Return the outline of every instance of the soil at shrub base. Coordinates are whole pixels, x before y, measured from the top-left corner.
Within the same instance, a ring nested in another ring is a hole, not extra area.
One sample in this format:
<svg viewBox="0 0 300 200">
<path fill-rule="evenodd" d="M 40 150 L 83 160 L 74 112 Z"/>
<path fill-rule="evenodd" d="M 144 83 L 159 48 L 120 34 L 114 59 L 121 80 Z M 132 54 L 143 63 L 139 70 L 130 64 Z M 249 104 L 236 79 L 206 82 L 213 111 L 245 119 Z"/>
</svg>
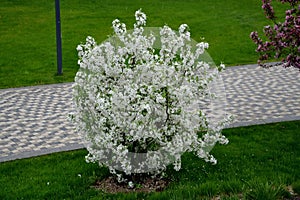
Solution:
<svg viewBox="0 0 300 200">
<path fill-rule="evenodd" d="M 164 190 L 168 185 L 170 181 L 165 179 L 157 178 L 153 178 L 149 177 L 143 178 L 143 180 L 138 183 L 135 183 L 133 187 L 131 188 L 128 183 L 119 183 L 115 177 L 111 176 L 101 180 L 97 180 L 93 187 L 96 189 L 101 190 L 106 193 L 120 193 L 141 192 L 147 193 L 152 192 L 160 192 Z"/>
</svg>

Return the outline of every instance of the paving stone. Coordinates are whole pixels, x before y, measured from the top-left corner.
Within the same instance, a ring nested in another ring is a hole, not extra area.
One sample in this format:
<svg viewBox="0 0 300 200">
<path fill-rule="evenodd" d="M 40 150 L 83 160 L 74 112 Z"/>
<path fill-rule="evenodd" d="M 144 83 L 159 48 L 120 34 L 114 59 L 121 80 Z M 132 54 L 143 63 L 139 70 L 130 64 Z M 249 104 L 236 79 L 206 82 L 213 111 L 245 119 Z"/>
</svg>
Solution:
<svg viewBox="0 0 300 200">
<path fill-rule="evenodd" d="M 71 99 L 72 87 L 72 83 L 66 83 L 64 84 L 57 84 L 40 86 L 6 89 L 0 90 L 0 162 L 34 156 L 42 155 L 55 152 L 77 149 L 84 147 L 81 139 L 74 130 L 74 125 L 68 119 L 68 114 L 72 112 L 72 104 Z M 278 122 L 281 121 L 300 120 L 300 71 L 291 68 L 287 69 L 278 68 L 270 70 L 258 68 L 257 65 L 245 65 L 247 66 L 230 67 L 226 69 L 222 76 L 226 92 L 227 106 L 226 110 L 235 116 L 235 122 L 229 126 L 231 127 Z"/>
</svg>

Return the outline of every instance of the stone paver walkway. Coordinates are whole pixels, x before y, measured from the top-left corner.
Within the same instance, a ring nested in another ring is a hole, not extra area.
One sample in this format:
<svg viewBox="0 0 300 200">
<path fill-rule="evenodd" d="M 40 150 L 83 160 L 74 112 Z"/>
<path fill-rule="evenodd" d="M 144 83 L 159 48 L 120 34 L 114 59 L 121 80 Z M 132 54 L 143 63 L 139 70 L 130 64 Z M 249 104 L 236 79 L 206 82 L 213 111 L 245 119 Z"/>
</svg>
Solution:
<svg viewBox="0 0 300 200">
<path fill-rule="evenodd" d="M 46 154 L 56 152 L 77 149 L 83 147 L 81 140 L 74 130 L 74 126 L 67 118 L 68 114 L 72 111 L 71 92 L 72 83 L 58 84 L 41 86 L 7 89 L 0 90 L 0 162 Z M 226 69 L 222 76 L 226 90 L 226 94 L 228 103 L 228 111 L 235 116 L 236 121 L 230 126 L 243 126 L 283 121 L 300 120 L 300 71 L 293 69 L 285 69 L 279 68 L 270 70 L 270 71 L 259 68 L 255 65 L 248 65 L 244 66 L 232 67 Z"/>
</svg>

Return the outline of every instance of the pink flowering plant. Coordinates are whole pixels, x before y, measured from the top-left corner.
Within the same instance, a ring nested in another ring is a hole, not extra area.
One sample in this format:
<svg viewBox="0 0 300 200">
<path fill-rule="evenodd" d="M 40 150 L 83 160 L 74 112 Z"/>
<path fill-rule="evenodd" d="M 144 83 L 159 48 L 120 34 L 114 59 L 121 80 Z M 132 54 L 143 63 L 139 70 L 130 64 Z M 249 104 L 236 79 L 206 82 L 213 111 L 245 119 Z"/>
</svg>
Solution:
<svg viewBox="0 0 300 200">
<path fill-rule="evenodd" d="M 111 173 L 118 175 L 121 181 L 121 174 L 131 175 L 141 173 L 159 174 L 171 163 L 177 171 L 181 168 L 181 155 L 185 152 L 194 152 L 198 157 L 215 164 L 216 160 L 209 152 L 216 143 L 227 144 L 228 140 L 221 133 L 221 129 L 228 123 L 229 117 L 222 109 L 226 100 L 219 72 L 224 69 L 224 65 L 214 66 L 205 50 L 209 45 L 204 42 L 197 43 L 191 39 L 189 29 L 186 24 L 182 24 L 177 33 L 167 26 L 160 28 L 146 28 L 146 15 L 139 9 L 135 14 L 136 22 L 133 30 L 128 31 L 125 25 L 117 19 L 112 22 L 115 35 L 98 45 L 92 37 L 87 37 L 85 44 L 81 44 L 77 47 L 80 69 L 76 75 L 73 87 L 73 98 L 75 110 L 73 120 L 89 152 L 85 159 L 89 162 L 96 162 L 109 168 Z M 216 88 L 215 93 L 211 88 Z"/>
<path fill-rule="evenodd" d="M 285 22 L 278 22 L 273 8 L 271 4 L 273 2 L 270 0 L 262 0 L 262 7 L 265 12 L 266 17 L 272 21 L 274 25 L 272 26 L 269 25 L 264 27 L 264 32 L 268 40 L 264 41 L 259 37 L 257 32 L 252 32 L 250 35 L 251 38 L 257 46 L 256 50 L 260 55 L 258 62 L 261 66 L 265 67 L 269 67 L 273 65 L 267 65 L 263 62 L 272 58 L 282 58 L 282 62 L 284 67 L 289 67 L 291 66 L 300 69 L 300 0 L 280 0 L 281 3 L 287 3 L 290 5 L 290 9 L 286 10 L 285 15 Z"/>
</svg>

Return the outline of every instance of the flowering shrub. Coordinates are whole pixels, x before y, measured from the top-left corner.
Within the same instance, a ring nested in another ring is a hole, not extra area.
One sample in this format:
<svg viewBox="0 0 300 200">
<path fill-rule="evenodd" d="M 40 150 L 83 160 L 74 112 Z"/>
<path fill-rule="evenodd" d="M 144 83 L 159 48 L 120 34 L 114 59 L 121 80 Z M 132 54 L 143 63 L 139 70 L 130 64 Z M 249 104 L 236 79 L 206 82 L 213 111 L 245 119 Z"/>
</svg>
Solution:
<svg viewBox="0 0 300 200">
<path fill-rule="evenodd" d="M 205 51 L 208 47 L 208 43 L 197 43 L 190 38 L 190 33 L 186 24 L 181 24 L 178 34 L 167 26 L 160 28 L 145 28 L 146 20 L 146 15 L 140 10 L 135 12 L 136 22 L 132 31 L 127 31 L 126 26 L 117 19 L 112 22 L 115 35 L 99 45 L 95 41 L 91 36 L 87 37 L 86 43 L 77 46 L 80 69 L 76 75 L 73 87 L 73 97 L 75 108 L 73 119 L 78 131 L 82 136 L 89 153 L 85 160 L 89 162 L 97 162 L 108 167 L 112 173 L 117 174 L 123 172 L 128 175 L 135 173 L 152 173 L 156 174 L 162 172 L 169 164 L 173 163 L 176 170 L 181 169 L 181 156 L 184 152 L 191 151 L 208 162 L 216 163 L 215 158 L 208 152 L 218 142 L 225 145 L 228 141 L 220 132 L 227 121 L 223 111 L 224 93 L 219 72 L 223 69 L 224 65 L 217 67 L 211 62 L 204 62 L 210 58 Z M 212 92 L 211 87 L 216 87 L 216 93 Z"/>
<path fill-rule="evenodd" d="M 278 58 L 283 57 L 282 63 L 284 67 L 288 67 L 292 66 L 296 68 L 300 69 L 300 7 L 299 0 L 280 0 L 280 2 L 285 3 L 289 3 L 291 8 L 286 11 L 286 15 L 284 23 L 276 22 L 276 17 L 273 8 L 271 4 L 271 0 L 262 0 L 263 3 L 262 8 L 264 9 L 266 17 L 267 18 L 273 21 L 275 25 L 272 27 L 269 25 L 264 27 L 264 32 L 269 41 L 264 41 L 258 37 L 258 32 L 252 32 L 250 35 L 251 38 L 255 43 L 258 47 L 257 47 L 256 51 L 260 53 L 260 57 L 258 62 L 261 66 L 268 67 L 262 61 L 270 59 L 271 57 Z"/>
</svg>

